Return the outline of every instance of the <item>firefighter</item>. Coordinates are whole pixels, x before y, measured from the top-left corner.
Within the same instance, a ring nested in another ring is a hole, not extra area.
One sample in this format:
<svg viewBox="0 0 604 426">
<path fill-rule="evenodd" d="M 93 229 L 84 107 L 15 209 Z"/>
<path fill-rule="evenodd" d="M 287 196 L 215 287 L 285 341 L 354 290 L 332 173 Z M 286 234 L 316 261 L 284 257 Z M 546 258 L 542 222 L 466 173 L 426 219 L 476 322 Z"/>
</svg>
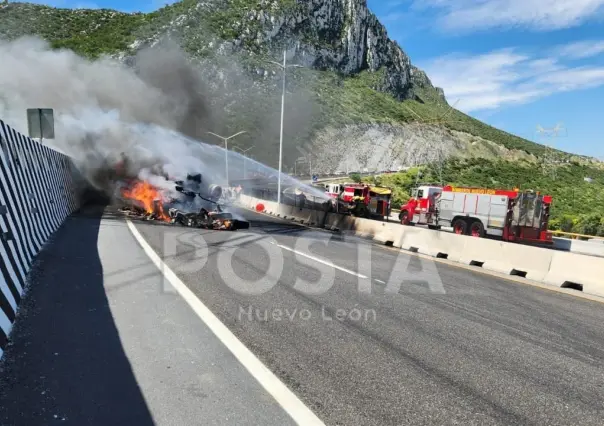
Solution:
<svg viewBox="0 0 604 426">
<path fill-rule="evenodd" d="M 365 216 L 366 214 L 366 207 L 364 202 L 365 198 L 364 196 L 360 195 L 356 195 L 352 197 L 351 201 L 353 213 L 356 216 Z"/>
<path fill-rule="evenodd" d="M 302 209 L 304 208 L 306 200 L 306 197 L 304 193 L 302 192 L 301 191 L 298 197 L 299 201 L 299 208 Z"/>
</svg>

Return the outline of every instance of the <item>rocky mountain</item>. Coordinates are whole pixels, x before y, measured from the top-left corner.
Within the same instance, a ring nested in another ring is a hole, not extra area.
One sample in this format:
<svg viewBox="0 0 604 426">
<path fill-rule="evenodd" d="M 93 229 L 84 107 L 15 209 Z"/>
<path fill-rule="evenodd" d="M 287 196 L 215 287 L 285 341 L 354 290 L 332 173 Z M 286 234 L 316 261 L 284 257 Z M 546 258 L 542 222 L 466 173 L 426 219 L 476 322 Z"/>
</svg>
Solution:
<svg viewBox="0 0 604 426">
<path fill-rule="evenodd" d="M 389 38 L 385 28 L 367 7 L 366 0 L 262 0 L 258 1 L 242 0 L 223 1 L 200 1 L 150 34 L 138 39 L 131 47 L 137 49 L 156 42 L 168 34 L 179 39 L 182 45 L 187 46 L 191 54 L 200 55 L 212 50 L 235 52 L 246 51 L 252 55 L 272 54 L 288 49 L 289 61 L 310 69 L 336 72 L 344 76 L 352 76 L 364 71 L 376 73 L 381 71 L 379 79 L 375 81 L 373 89 L 390 95 L 399 101 L 416 98 L 418 94 L 427 90 L 432 92 L 439 101 L 446 104 L 443 90 L 434 87 L 425 73 L 411 65 L 409 58 L 396 42 Z"/>
<path fill-rule="evenodd" d="M 209 101 L 211 117 L 202 121 L 192 121 L 190 135 L 197 136 L 210 129 L 219 133 L 244 129 L 248 132 L 239 142 L 256 146 L 256 158 L 275 166 L 279 132 L 282 69 L 275 63 L 283 60 L 283 50 L 287 51 L 287 63 L 299 66 L 288 70 L 285 133 L 285 164 L 292 169 L 296 158 L 314 156 L 318 173 L 364 168 L 383 170 L 440 160 L 450 156 L 480 156 L 538 162 L 545 150 L 543 146 L 495 129 L 452 108 L 447 104 L 443 90 L 435 87 L 424 72 L 412 65 L 409 58 L 397 43 L 389 38 L 384 27 L 367 7 L 366 0 L 183 0 L 152 13 L 127 14 L 110 10 L 60 9 L 25 3 L 10 3 L 0 6 L 0 38 L 14 39 L 24 35 L 37 35 L 49 41 L 54 48 L 67 48 L 93 59 L 107 54 L 136 67 L 137 53 L 147 48 L 161 46 L 168 40 L 179 45 L 199 67 L 208 83 L 204 95 Z M 590 160 L 556 151 L 559 161 Z M 179 77 L 176 71 L 166 79 Z"/>
</svg>

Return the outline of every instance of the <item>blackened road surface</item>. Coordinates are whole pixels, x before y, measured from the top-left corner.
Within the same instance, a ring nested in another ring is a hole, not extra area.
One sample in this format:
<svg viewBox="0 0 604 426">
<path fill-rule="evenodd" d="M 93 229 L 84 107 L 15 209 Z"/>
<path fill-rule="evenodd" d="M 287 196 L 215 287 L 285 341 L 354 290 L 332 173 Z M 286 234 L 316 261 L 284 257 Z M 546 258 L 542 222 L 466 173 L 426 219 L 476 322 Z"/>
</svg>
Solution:
<svg viewBox="0 0 604 426">
<path fill-rule="evenodd" d="M 252 223 L 250 230 L 228 233 L 137 223 L 137 229 L 193 292 L 326 423 L 331 425 L 472 424 L 561 424 L 601 425 L 604 418 L 604 305 L 425 260 L 366 243 L 257 214 L 242 212 Z M 286 424 L 287 417 L 216 340 L 151 266 L 120 220 L 107 220 L 96 225 L 88 219 L 74 218 L 60 231 L 51 250 L 45 252 L 5 358 L 0 379 L 0 424 L 202 424 Z"/>
</svg>

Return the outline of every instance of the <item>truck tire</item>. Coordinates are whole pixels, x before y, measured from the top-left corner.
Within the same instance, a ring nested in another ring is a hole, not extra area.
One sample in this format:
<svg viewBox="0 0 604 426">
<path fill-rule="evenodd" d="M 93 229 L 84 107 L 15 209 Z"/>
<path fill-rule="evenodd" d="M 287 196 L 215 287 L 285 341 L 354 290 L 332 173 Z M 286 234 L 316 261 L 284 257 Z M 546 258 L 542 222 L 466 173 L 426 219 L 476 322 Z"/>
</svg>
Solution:
<svg viewBox="0 0 604 426">
<path fill-rule="evenodd" d="M 404 210 L 399 213 L 399 221 L 400 221 L 402 225 L 407 225 L 409 224 L 408 211 L 406 210 Z"/>
<path fill-rule="evenodd" d="M 454 233 L 458 234 L 459 235 L 467 235 L 468 233 L 468 224 L 466 220 L 462 218 L 458 218 L 453 221 L 452 225 Z"/>
<path fill-rule="evenodd" d="M 469 229 L 469 235 L 474 237 L 483 238 L 485 233 L 484 226 L 481 221 L 477 220 L 471 222 Z"/>
</svg>

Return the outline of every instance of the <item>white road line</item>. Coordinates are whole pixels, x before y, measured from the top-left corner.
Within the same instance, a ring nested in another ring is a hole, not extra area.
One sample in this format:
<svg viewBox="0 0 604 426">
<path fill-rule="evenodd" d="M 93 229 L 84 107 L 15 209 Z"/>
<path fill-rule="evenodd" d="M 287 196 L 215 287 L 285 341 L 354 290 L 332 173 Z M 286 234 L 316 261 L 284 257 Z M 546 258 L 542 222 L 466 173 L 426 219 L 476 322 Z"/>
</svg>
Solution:
<svg viewBox="0 0 604 426">
<path fill-rule="evenodd" d="M 161 259 L 158 255 L 145 240 L 132 222 L 128 220 L 128 226 L 133 235 L 151 260 L 198 316 L 249 372 L 277 402 L 298 425 L 325 425 L 322 421 L 276 376 L 213 314 L 176 275 Z"/>
<path fill-rule="evenodd" d="M 375 281 L 381 284 L 386 284 L 386 282 L 378 279 L 375 279 Z"/>
<path fill-rule="evenodd" d="M 325 265 L 330 266 L 336 269 L 358 277 L 360 278 L 367 279 L 368 277 L 351 270 L 338 266 L 329 261 L 299 251 L 283 245 L 272 242 L 270 243 L 276 245 L 281 248 L 295 253 L 299 255 L 313 260 L 317 262 Z"/>
</svg>

